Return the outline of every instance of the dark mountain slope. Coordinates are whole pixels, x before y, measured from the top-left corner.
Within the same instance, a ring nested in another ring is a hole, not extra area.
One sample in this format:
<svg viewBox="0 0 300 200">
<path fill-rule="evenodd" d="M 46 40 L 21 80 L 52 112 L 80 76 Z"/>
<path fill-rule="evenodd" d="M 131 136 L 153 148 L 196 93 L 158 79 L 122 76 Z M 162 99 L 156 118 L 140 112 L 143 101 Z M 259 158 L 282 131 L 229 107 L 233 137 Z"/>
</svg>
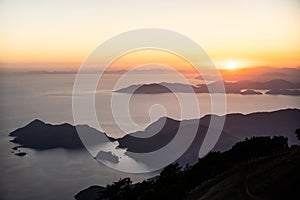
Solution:
<svg viewBox="0 0 300 200">
<path fill-rule="evenodd" d="M 234 200 L 243 199 L 255 199 L 259 200 L 266 199 L 279 200 L 286 199 L 295 200 L 299 198 L 298 187 L 300 183 L 300 173 L 299 169 L 300 163 L 300 150 L 299 147 L 296 149 L 274 155 L 258 159 L 246 164 L 238 166 L 200 185 L 194 190 L 189 193 L 185 199 L 186 200 L 203 200 L 207 199 L 212 200 L 230 199 Z"/>
<path fill-rule="evenodd" d="M 300 163 L 300 146 L 288 147 L 287 138 L 281 137 L 255 137 L 236 144 L 228 151 L 222 153 L 218 152 L 212 152 L 197 162 L 194 166 L 186 168 L 183 171 L 178 164 L 171 164 L 161 171 L 160 175 L 154 178 L 133 184 L 129 178 L 125 178 L 111 184 L 107 185 L 104 189 L 98 190 L 98 195 L 96 199 L 103 199 L 110 200 L 114 199 L 125 200 L 148 200 L 152 199 L 163 200 L 196 200 L 211 199 L 215 200 L 224 199 L 293 199 L 299 199 L 298 189 L 300 178 L 300 173 L 299 169 Z M 94 196 L 90 198 L 87 195 L 85 200 L 95 200 Z"/>
<path fill-rule="evenodd" d="M 300 126 L 300 110 L 296 109 L 286 109 L 270 112 L 262 112 L 247 114 L 246 115 L 240 114 L 227 114 L 224 126 L 223 131 L 240 139 L 244 139 L 245 137 L 258 136 L 276 136 L 283 135 L 288 137 L 290 144 L 297 144 L 297 139 L 294 133 L 295 129 Z M 206 116 L 200 119 L 200 124 L 204 126 L 208 125 L 210 121 L 210 116 Z M 219 116 L 213 115 L 213 117 L 221 118 Z"/>
<path fill-rule="evenodd" d="M 294 109 L 287 109 L 271 112 L 265 112 L 249 114 L 245 115 L 241 114 L 229 114 L 225 116 L 208 115 L 200 119 L 200 121 L 194 120 L 177 121 L 167 118 L 162 118 L 150 126 L 163 126 L 157 134 L 153 133 L 153 130 L 157 131 L 159 128 L 146 129 L 145 131 L 141 131 L 137 133 L 126 135 L 125 137 L 118 139 L 120 149 L 121 148 L 127 148 L 128 152 L 150 152 L 159 149 L 170 142 L 175 136 L 181 123 L 182 123 L 182 129 L 186 134 L 190 134 L 190 127 L 194 123 L 198 123 L 200 124 L 195 138 L 191 145 L 178 161 L 179 163 L 184 164 L 188 163 L 192 164 L 198 161 L 198 153 L 208 129 L 211 118 L 225 118 L 225 124 L 219 139 L 213 150 L 218 151 L 224 151 L 230 149 L 235 143 L 244 139 L 247 137 L 256 136 L 278 136 L 282 135 L 288 138 L 290 145 L 298 143 L 294 132 L 300 125 L 300 110 Z M 143 138 L 134 137 L 136 134 L 146 136 Z M 214 132 L 214 127 L 210 127 L 213 132 Z M 160 121 L 165 121 L 165 125 Z M 150 135 L 152 137 L 145 137 Z"/>
</svg>

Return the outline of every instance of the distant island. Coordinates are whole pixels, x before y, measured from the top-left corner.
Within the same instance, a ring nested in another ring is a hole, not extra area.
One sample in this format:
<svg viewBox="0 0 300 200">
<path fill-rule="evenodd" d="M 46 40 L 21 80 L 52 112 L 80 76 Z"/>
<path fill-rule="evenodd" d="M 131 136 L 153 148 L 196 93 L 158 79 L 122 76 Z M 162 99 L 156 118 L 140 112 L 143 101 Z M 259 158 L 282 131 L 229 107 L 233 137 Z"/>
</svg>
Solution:
<svg viewBox="0 0 300 200">
<path fill-rule="evenodd" d="M 21 157 L 27 155 L 27 153 L 25 152 L 19 152 L 17 153 L 14 154 Z"/>
<path fill-rule="evenodd" d="M 274 90 L 270 90 L 265 93 L 265 94 L 274 95 L 283 95 L 296 96 L 300 96 L 300 90 L 298 89 L 272 89 Z"/>
<path fill-rule="evenodd" d="M 240 91 L 240 93 L 238 94 L 245 95 L 262 95 L 263 93 L 262 92 L 258 92 L 254 90 L 248 89 L 244 91 Z"/>
<path fill-rule="evenodd" d="M 277 90 L 286 91 L 279 94 L 284 95 L 299 95 L 299 93 L 300 83 L 293 83 L 285 80 L 279 79 L 264 82 L 247 81 L 229 82 L 223 81 L 225 82 L 219 82 L 221 81 L 211 83 L 207 85 L 205 84 L 200 84 L 196 86 L 186 84 L 178 83 L 166 83 L 168 82 L 156 83 L 144 84 L 132 85 L 115 91 L 113 92 L 121 93 L 144 94 L 156 94 L 177 92 L 180 93 L 193 93 L 191 92 L 200 93 L 224 93 L 221 89 L 223 83 L 225 90 L 225 92 L 229 94 L 254 95 L 262 95 L 262 93 L 254 90 L 266 90 L 275 91 Z M 292 89 L 299 92 L 286 92 Z M 271 92 L 265 94 L 276 94 Z M 214 88 L 213 90 L 209 90 L 209 88 Z"/>
</svg>

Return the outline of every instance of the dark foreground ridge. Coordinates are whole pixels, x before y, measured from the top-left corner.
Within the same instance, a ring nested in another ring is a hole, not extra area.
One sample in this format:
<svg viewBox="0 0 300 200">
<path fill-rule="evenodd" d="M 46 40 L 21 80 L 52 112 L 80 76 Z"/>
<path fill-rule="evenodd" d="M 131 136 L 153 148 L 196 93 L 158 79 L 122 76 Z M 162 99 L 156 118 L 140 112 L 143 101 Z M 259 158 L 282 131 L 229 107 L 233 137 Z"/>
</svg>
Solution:
<svg viewBox="0 0 300 200">
<path fill-rule="evenodd" d="M 289 147 L 287 138 L 279 136 L 273 137 L 253 137 L 242 142 L 238 142 L 229 150 L 223 153 L 217 152 L 212 152 L 198 161 L 195 165 L 182 169 L 177 162 L 166 167 L 157 177 L 133 184 L 130 178 L 125 178 L 106 186 L 97 188 L 93 187 L 82 191 L 74 196 L 78 200 L 94 200 L 98 199 L 113 200 L 148 200 L 152 199 L 161 200 L 202 200 L 206 199 L 213 200 L 229 199 L 233 200 L 246 199 L 272 199 L 276 200 L 289 199 L 299 199 L 299 193 L 298 189 L 300 177 L 300 173 L 299 169 L 300 163 L 300 146 L 295 146 Z"/>
<path fill-rule="evenodd" d="M 99 194 L 99 192 L 100 192 L 104 191 L 105 187 L 97 186 L 92 186 L 88 187 L 89 188 L 83 190 L 77 194 L 75 196 L 76 199 L 83 199 L 81 200 L 90 199 L 97 199 Z"/>
</svg>

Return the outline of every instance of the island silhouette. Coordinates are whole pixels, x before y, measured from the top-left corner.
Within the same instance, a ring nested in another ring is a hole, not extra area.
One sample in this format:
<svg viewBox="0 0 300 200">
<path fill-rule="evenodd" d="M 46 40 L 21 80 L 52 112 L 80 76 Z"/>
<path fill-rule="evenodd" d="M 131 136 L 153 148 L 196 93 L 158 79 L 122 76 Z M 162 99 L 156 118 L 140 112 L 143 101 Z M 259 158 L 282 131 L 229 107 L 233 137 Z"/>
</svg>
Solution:
<svg viewBox="0 0 300 200">
<path fill-rule="evenodd" d="M 293 131 L 299 127 L 300 109 L 286 109 L 271 112 L 262 112 L 247 114 L 228 114 L 224 116 L 211 115 L 207 115 L 199 119 L 180 121 L 165 117 L 161 118 L 148 126 L 145 130 L 131 133 L 121 138 L 113 138 L 104 133 L 97 130 L 86 125 L 73 126 L 69 124 L 51 125 L 38 120 L 33 121 L 27 125 L 8 134 L 14 138 L 10 141 L 18 145 L 13 149 L 26 148 L 41 150 L 39 151 L 57 148 L 62 148 L 72 150 L 85 150 L 84 146 L 77 133 L 76 128 L 79 128 L 87 134 L 94 135 L 99 135 L 107 139 L 107 141 L 118 142 L 117 148 L 126 149 L 127 155 L 132 156 L 130 153 L 143 153 L 155 151 L 167 145 L 175 136 L 180 125 L 183 131 L 189 134 L 189 127 L 195 123 L 199 123 L 198 131 L 191 145 L 177 161 L 180 165 L 195 164 L 198 160 L 198 153 L 212 118 L 225 118 L 225 123 L 219 139 L 212 151 L 225 151 L 229 149 L 236 143 L 243 140 L 248 137 L 259 136 L 278 136 L 282 135 L 288 138 L 290 145 L 297 144 L 297 139 Z M 118 162 L 118 158 L 111 152 L 107 152 L 103 151 L 98 153 L 100 157 L 111 162 Z M 142 134 L 145 137 L 135 137 Z M 150 163 L 153 161 L 147 161 Z"/>
<path fill-rule="evenodd" d="M 222 89 L 224 85 L 226 93 L 230 94 L 253 95 L 260 95 L 264 93 L 259 92 L 254 90 L 269 90 L 264 94 L 276 95 L 292 95 L 296 96 L 300 95 L 300 83 L 295 83 L 281 79 L 275 79 L 270 81 L 262 82 L 247 80 L 234 82 L 224 81 L 219 81 L 206 84 L 191 85 L 179 83 L 169 83 L 165 82 L 159 83 L 141 84 L 133 85 L 113 91 L 119 93 L 142 94 L 156 94 L 177 92 L 180 93 L 193 93 L 191 92 L 200 93 L 225 93 Z"/>
</svg>

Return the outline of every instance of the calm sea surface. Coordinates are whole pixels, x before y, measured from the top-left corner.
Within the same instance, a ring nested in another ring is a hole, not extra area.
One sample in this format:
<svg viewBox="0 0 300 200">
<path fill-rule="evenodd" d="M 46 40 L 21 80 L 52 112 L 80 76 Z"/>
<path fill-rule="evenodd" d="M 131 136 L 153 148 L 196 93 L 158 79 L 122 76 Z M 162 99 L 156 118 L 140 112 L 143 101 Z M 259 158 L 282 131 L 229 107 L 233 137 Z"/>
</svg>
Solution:
<svg viewBox="0 0 300 200">
<path fill-rule="evenodd" d="M 25 150 L 29 154 L 23 157 L 18 157 L 10 152 L 14 144 L 9 143 L 9 132 L 28 123 L 37 118 L 47 122 L 57 124 L 65 122 L 74 124 L 72 112 L 72 96 L 73 84 L 75 75 L 71 74 L 0 74 L 0 95 L 1 99 L 0 108 L 0 160 L 0 189 L 1 199 L 72 199 L 78 191 L 91 185 L 105 185 L 117 180 L 122 177 L 130 176 L 134 180 L 141 180 L 154 174 L 125 174 L 108 168 L 100 164 L 86 152 L 80 151 L 70 151 L 59 149 L 44 151 Z M 150 123 L 164 115 L 181 120 L 180 110 L 173 94 L 159 94 L 157 95 L 136 95 L 132 98 L 128 108 L 133 120 L 142 127 L 146 127 Z M 271 111 L 286 108 L 300 108 L 300 98 L 292 96 L 282 96 L 262 95 L 244 96 L 230 93 L 227 97 L 227 113 L 250 113 L 260 111 Z M 96 108 L 108 134 L 117 138 L 125 134 L 119 133 L 110 118 L 105 119 L 106 111 L 102 107 L 100 100 L 108 97 L 112 92 L 104 87 L 96 93 Z M 200 117 L 211 112 L 209 94 L 198 94 L 197 98 L 200 106 L 200 115 L 188 117 L 190 118 Z M 160 104 L 164 106 L 166 111 L 152 117 L 148 110 L 155 104 Z M 153 75 L 140 74 L 131 76 L 131 81 L 125 87 L 137 80 L 136 75 L 146 83 L 150 83 Z M 177 82 L 176 78 L 162 73 L 159 80 L 167 82 Z M 128 133 L 139 129 L 123 124 Z M 116 94 L 120 96 L 129 94 Z M 92 123 L 88 125 L 95 127 Z M 121 118 L 127 116 L 117 116 Z"/>
</svg>

